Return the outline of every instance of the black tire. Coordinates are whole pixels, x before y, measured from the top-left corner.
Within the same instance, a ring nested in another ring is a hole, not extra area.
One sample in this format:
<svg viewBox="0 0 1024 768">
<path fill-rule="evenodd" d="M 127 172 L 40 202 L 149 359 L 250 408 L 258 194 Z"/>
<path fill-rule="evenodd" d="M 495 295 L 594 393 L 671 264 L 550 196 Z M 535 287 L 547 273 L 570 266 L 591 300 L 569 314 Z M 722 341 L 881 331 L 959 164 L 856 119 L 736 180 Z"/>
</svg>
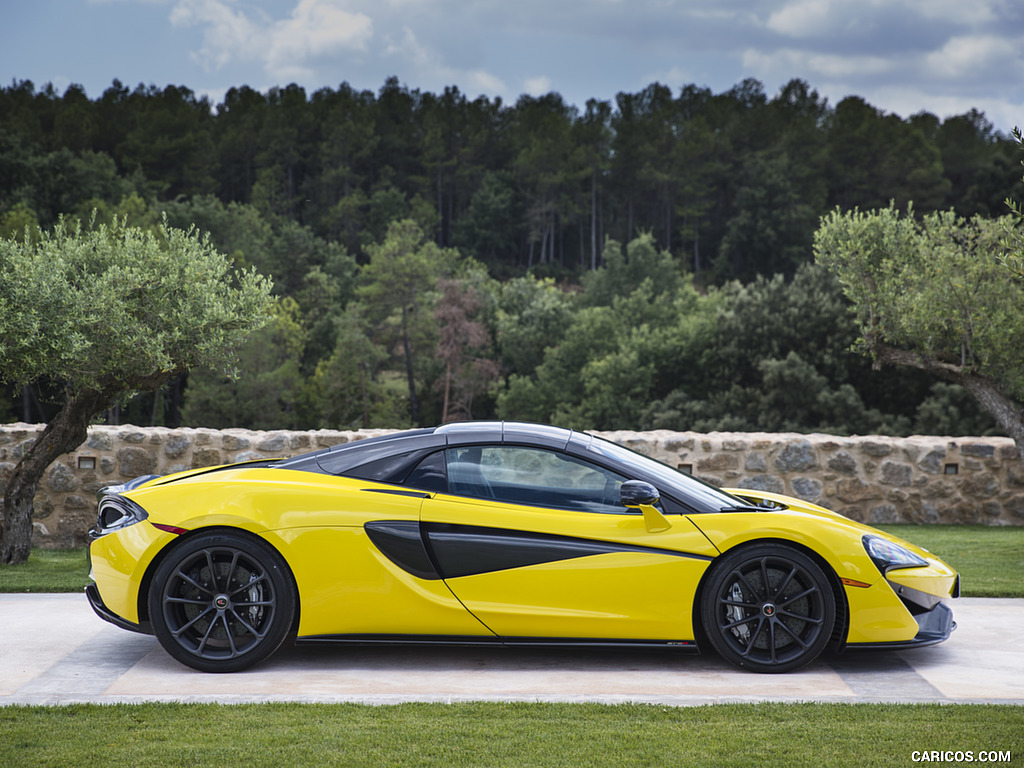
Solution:
<svg viewBox="0 0 1024 768">
<path fill-rule="evenodd" d="M 218 532 L 191 537 L 173 549 L 158 567 L 152 580 L 148 599 L 149 613 L 155 635 L 168 653 L 183 664 L 204 672 L 233 672 L 247 668 L 267 658 L 280 647 L 291 628 L 295 613 L 295 594 L 291 576 L 281 556 L 264 542 L 244 534 Z"/>
<path fill-rule="evenodd" d="M 712 567 L 705 584 L 700 605 L 703 630 L 712 646 L 726 660 L 740 667 L 759 672 L 775 673 L 792 671 L 804 666 L 817 658 L 829 642 L 836 619 L 836 602 L 828 577 L 815 560 L 797 549 L 780 544 L 766 543 L 749 546 L 728 553 Z"/>
</svg>

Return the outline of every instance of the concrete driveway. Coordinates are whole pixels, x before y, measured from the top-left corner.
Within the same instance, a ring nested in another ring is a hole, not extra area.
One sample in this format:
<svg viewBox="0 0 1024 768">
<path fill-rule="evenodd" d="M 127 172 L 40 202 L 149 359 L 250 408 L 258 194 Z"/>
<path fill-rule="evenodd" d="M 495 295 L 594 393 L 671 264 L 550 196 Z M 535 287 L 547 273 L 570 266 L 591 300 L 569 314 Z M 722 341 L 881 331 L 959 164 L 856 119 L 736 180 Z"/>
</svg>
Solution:
<svg viewBox="0 0 1024 768">
<path fill-rule="evenodd" d="M 939 646 L 912 651 L 851 653 L 822 659 L 795 674 L 761 675 L 734 670 L 714 655 L 686 656 L 663 652 L 437 648 L 287 647 L 256 669 L 229 675 L 202 674 L 176 663 L 151 638 L 117 629 L 94 616 L 83 595 L 34 595 L 0 594 L 0 705 L 167 701 L 232 703 L 274 701 L 390 703 L 475 701 L 642 702 L 675 705 L 767 701 L 872 702 L 978 702 L 1024 704 L 1024 599 L 961 599 L 951 603 L 959 626 L 950 639 Z"/>
</svg>

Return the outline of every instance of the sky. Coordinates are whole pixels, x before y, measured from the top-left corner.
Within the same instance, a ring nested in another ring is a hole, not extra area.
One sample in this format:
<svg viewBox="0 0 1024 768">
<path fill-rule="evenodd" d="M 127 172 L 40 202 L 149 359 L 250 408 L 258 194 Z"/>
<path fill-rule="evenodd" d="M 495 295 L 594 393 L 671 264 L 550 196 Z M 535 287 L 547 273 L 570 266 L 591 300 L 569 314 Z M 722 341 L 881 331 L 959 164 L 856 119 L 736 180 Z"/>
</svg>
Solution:
<svg viewBox="0 0 1024 768">
<path fill-rule="evenodd" d="M 540 95 L 554 91 L 583 111 L 588 98 L 613 101 L 617 92 L 638 92 L 654 81 L 670 86 L 675 94 L 690 84 L 722 93 L 749 77 L 761 81 L 769 98 L 791 79 L 803 79 L 833 106 L 848 96 L 859 96 L 877 109 L 906 118 L 923 111 L 943 119 L 977 109 L 1003 134 L 1024 123 L 1024 2 L 1020 0 L 0 0 L 0 85 L 31 79 L 38 89 L 50 82 L 60 93 L 76 82 L 95 100 L 117 79 L 126 85 L 184 86 L 218 104 L 229 87 L 247 85 L 259 91 L 296 82 L 309 92 L 342 84 L 376 92 L 391 75 L 410 88 L 436 93 L 451 85 L 472 99 L 480 95 L 514 102 L 521 94 Z"/>
</svg>

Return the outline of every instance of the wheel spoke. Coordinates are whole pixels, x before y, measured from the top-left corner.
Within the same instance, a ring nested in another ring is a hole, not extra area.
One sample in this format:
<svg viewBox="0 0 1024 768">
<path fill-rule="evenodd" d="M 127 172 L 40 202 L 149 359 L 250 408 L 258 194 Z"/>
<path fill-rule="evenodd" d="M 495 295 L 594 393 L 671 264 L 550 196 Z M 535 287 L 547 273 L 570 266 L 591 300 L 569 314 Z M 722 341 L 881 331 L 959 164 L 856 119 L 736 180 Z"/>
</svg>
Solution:
<svg viewBox="0 0 1024 768">
<path fill-rule="evenodd" d="M 193 626 L 199 621 L 215 610 L 210 606 L 204 611 L 189 621 L 184 625 L 177 629 L 171 628 L 172 633 L 175 637 L 179 637 Z M 212 627 L 213 622 L 211 622 Z"/>
<path fill-rule="evenodd" d="M 745 575 L 741 571 L 737 570 L 734 574 L 754 597 L 756 600 L 760 601 L 764 599 L 765 595 L 761 591 L 754 588 L 747 579 Z"/>
<path fill-rule="evenodd" d="M 768 557 L 762 557 L 759 562 L 759 569 L 762 586 L 762 599 L 769 600 L 771 596 L 770 589 L 770 578 L 768 572 L 767 565 Z"/>
<path fill-rule="evenodd" d="M 260 632 L 247 621 L 236 611 L 232 608 L 231 613 L 240 624 L 251 634 L 257 639 L 262 639 L 266 631 Z"/>
<path fill-rule="evenodd" d="M 267 575 L 261 573 L 251 578 L 249 582 L 229 593 L 232 596 L 249 589 L 261 582 L 267 579 Z"/>
<path fill-rule="evenodd" d="M 776 603 L 777 606 L 781 607 L 789 605 L 795 601 L 807 596 L 818 592 L 817 588 L 812 586 L 794 596 L 789 597 L 782 601 Z"/>
<path fill-rule="evenodd" d="M 794 565 L 778 587 L 774 589 L 772 597 L 778 606 L 779 602 L 774 599 L 783 594 L 786 588 L 793 579 L 794 575 L 798 573 L 798 569 Z"/>
<path fill-rule="evenodd" d="M 187 574 L 179 568 L 174 575 L 199 590 L 211 595 L 215 594 L 215 591 L 200 583 Z"/>
<path fill-rule="evenodd" d="M 210 574 L 210 579 L 213 586 L 211 594 L 213 594 L 219 591 L 219 587 L 215 565 L 213 560 L 212 553 L 209 549 L 204 549 L 203 553 L 205 557 Z"/>
<path fill-rule="evenodd" d="M 781 618 L 783 617 L 795 619 L 809 624 L 818 625 L 822 624 L 823 619 L 819 617 L 817 618 L 814 617 L 801 615 L 786 611 L 780 609 L 777 614 Z"/>
<path fill-rule="evenodd" d="M 733 621 L 729 623 L 721 625 L 721 629 L 726 630 L 730 630 L 751 622 L 760 619 L 760 615 L 751 615 L 738 620 Z"/>
<path fill-rule="evenodd" d="M 783 630 L 788 635 L 798 644 L 805 649 L 811 644 L 806 642 L 790 629 L 784 622 L 778 621 L 773 623 Z"/>
<path fill-rule="evenodd" d="M 210 604 L 210 600 L 167 596 L 164 602 L 167 603 L 193 605 L 207 606 Z"/>
<path fill-rule="evenodd" d="M 719 598 L 719 604 L 724 606 L 746 608 L 751 609 L 755 609 L 759 607 L 761 603 L 754 603 L 742 602 L 726 598 Z"/>
<path fill-rule="evenodd" d="M 231 594 L 231 580 L 234 575 L 240 553 L 237 550 L 232 553 L 232 559 L 227 571 L 224 587 L 224 592 Z"/>
<path fill-rule="evenodd" d="M 235 635 L 232 631 L 226 612 L 217 617 L 224 623 L 226 636 L 231 650 L 230 657 L 233 658 L 237 656 L 239 652 L 235 641 L 236 639 Z"/>
<path fill-rule="evenodd" d="M 764 617 L 760 616 L 751 618 L 758 618 L 758 624 L 755 630 L 751 634 L 750 639 L 744 650 L 743 650 L 741 655 L 745 656 L 749 656 L 756 642 L 764 627 L 765 621 Z"/>
</svg>

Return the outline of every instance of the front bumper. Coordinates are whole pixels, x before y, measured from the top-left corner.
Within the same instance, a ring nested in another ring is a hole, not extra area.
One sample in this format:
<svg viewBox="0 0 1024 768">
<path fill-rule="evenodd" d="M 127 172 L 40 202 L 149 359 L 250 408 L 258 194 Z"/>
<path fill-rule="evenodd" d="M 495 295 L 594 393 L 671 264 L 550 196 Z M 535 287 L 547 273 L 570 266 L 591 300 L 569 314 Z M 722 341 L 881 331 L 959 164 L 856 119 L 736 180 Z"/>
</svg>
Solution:
<svg viewBox="0 0 1024 768">
<path fill-rule="evenodd" d="M 844 647 L 848 650 L 873 649 L 888 649 L 893 650 L 919 648 L 934 645 L 942 642 L 949 638 L 956 626 L 951 609 L 942 602 L 938 602 L 929 610 L 916 614 L 914 618 L 919 626 L 919 631 L 911 640 L 891 642 L 871 642 L 849 643 Z"/>
<path fill-rule="evenodd" d="M 96 585 L 91 583 L 85 588 L 85 593 L 90 605 L 96 614 L 102 619 L 122 629 L 143 634 L 152 634 L 150 629 L 125 619 L 111 611 L 103 602 Z"/>
</svg>

